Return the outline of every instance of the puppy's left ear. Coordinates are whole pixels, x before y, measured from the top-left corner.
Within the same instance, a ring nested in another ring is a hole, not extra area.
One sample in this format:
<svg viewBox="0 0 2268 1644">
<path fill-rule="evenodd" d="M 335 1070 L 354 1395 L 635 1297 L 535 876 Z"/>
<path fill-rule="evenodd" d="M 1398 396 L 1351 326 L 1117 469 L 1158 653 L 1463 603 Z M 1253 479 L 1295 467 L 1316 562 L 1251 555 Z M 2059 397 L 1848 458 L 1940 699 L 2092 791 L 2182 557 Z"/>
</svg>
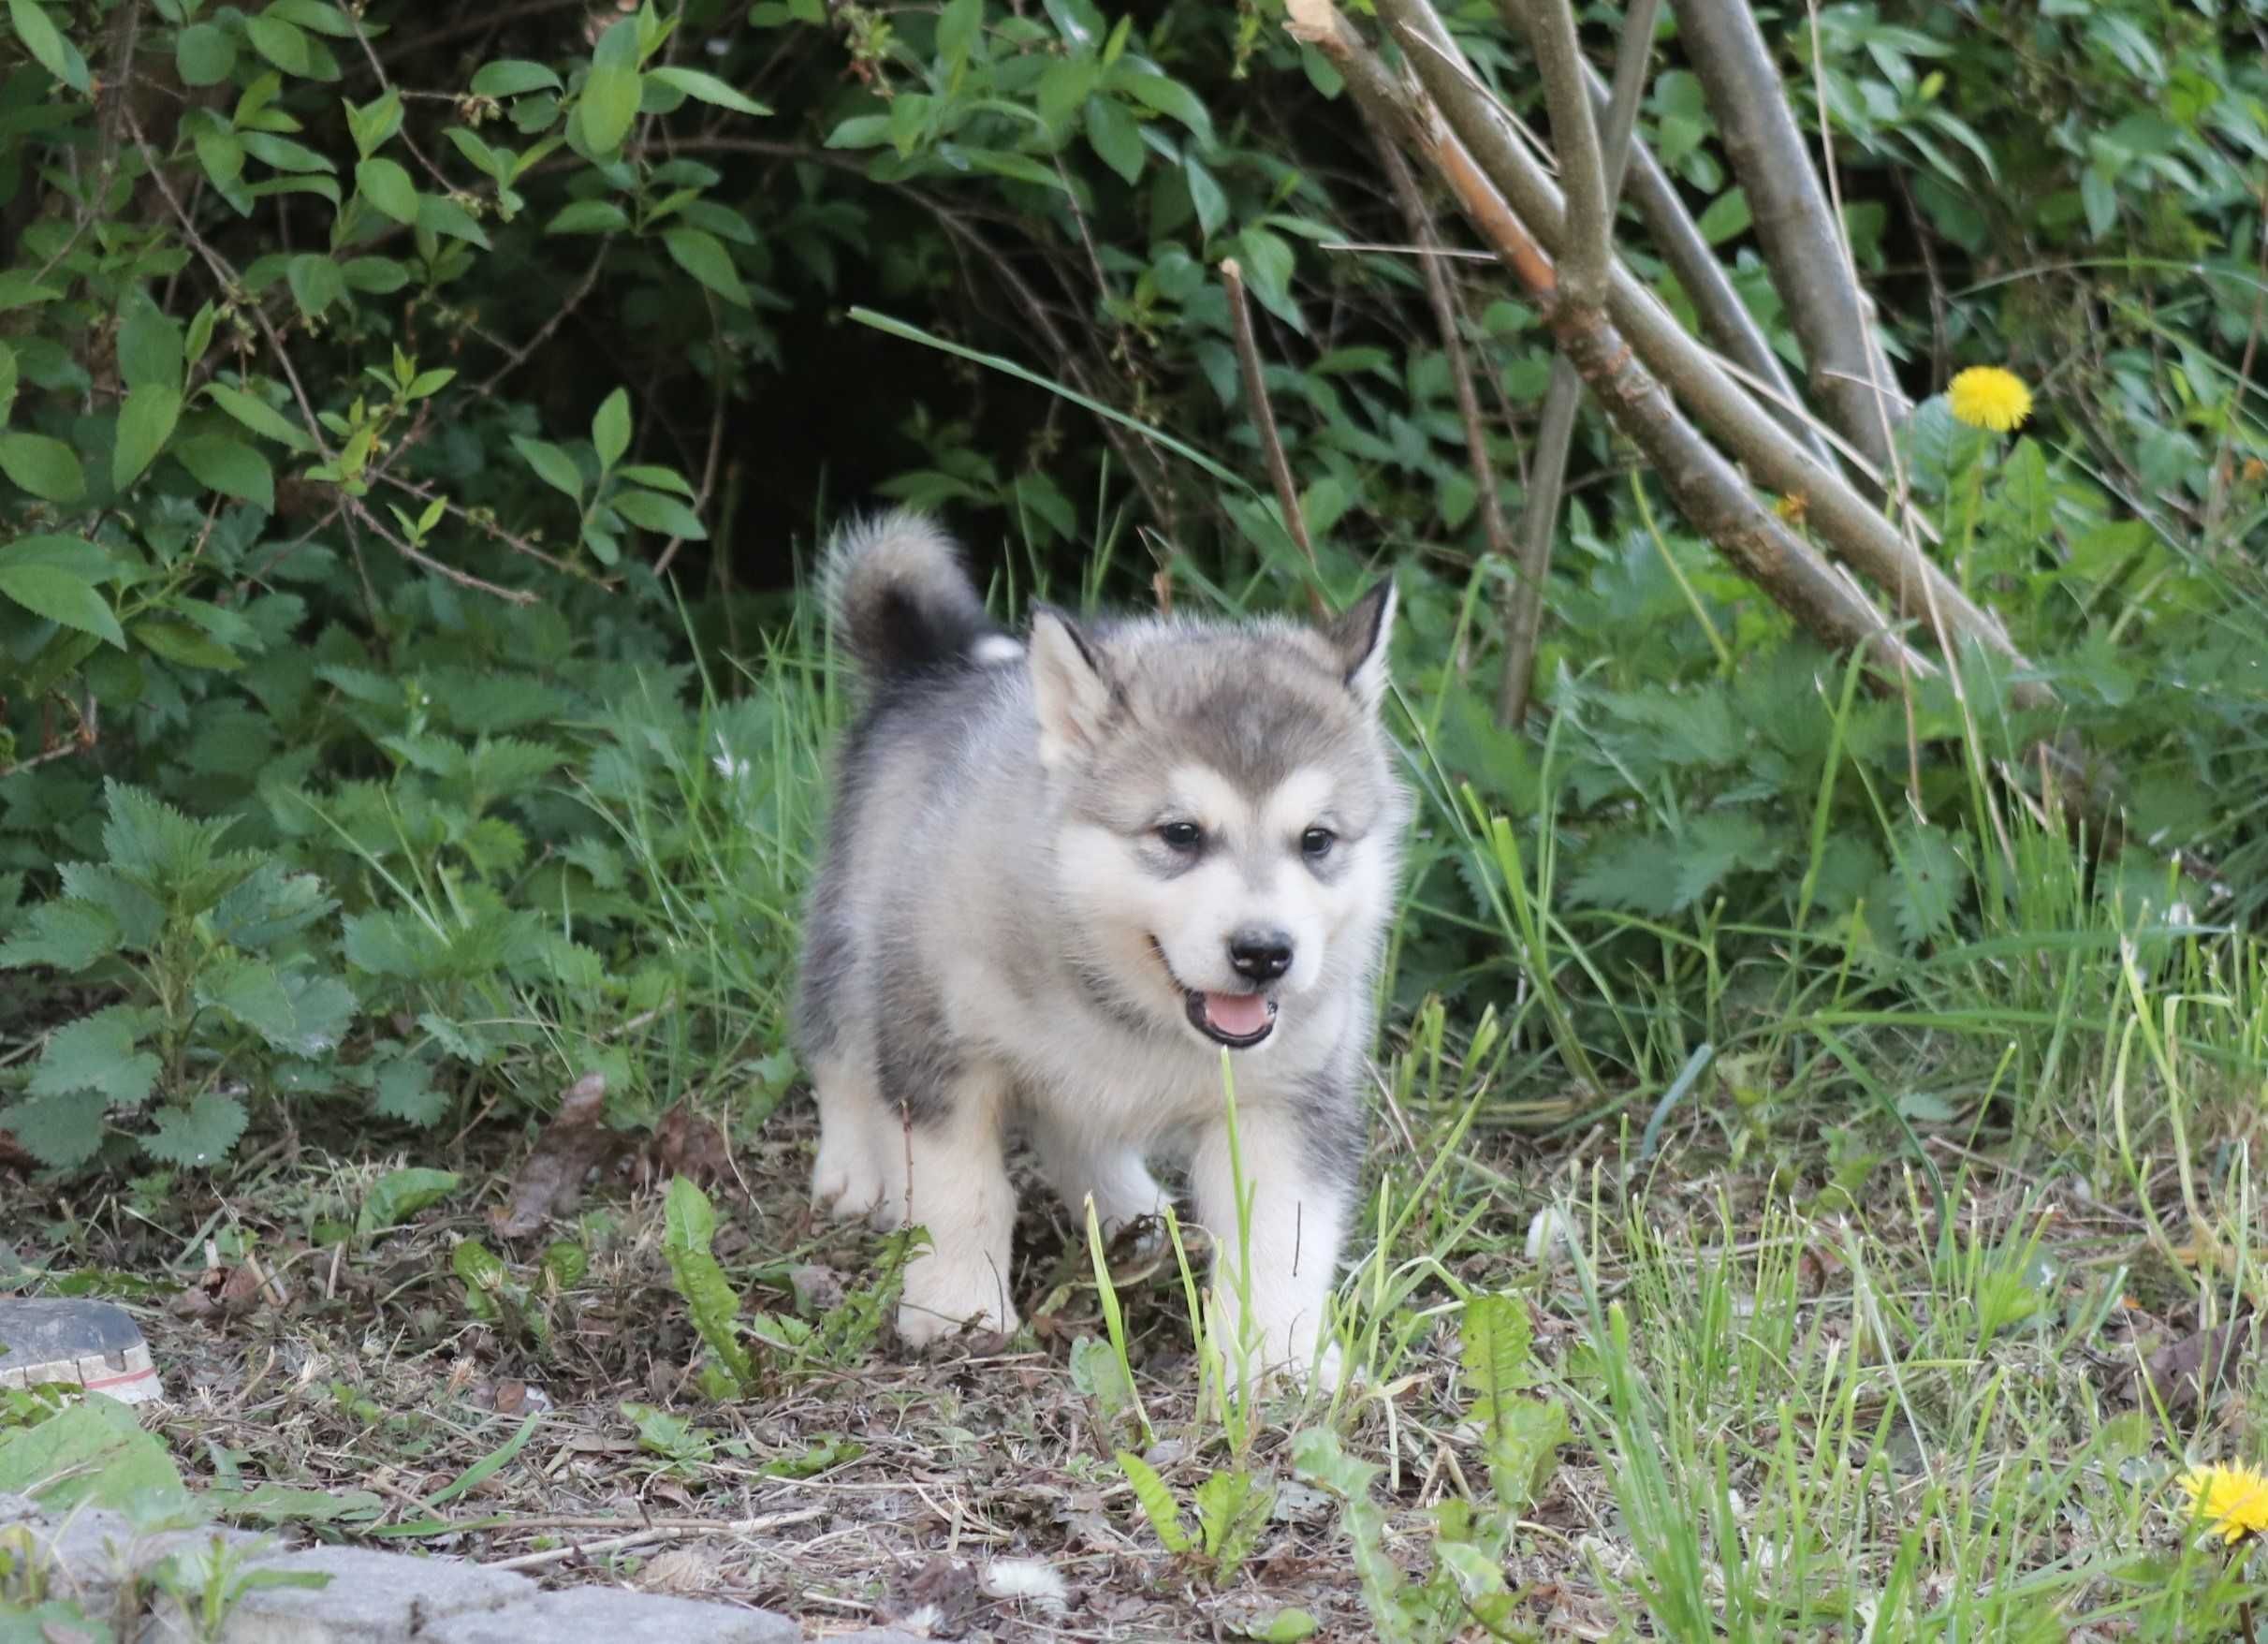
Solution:
<svg viewBox="0 0 2268 1644">
<path fill-rule="evenodd" d="M 1375 709 L 1382 700 L 1387 682 L 1388 643 L 1397 596 L 1392 580 L 1383 580 L 1365 593 L 1350 609 L 1324 630 L 1324 637 L 1333 653 L 1348 688 L 1367 708 Z"/>
</svg>

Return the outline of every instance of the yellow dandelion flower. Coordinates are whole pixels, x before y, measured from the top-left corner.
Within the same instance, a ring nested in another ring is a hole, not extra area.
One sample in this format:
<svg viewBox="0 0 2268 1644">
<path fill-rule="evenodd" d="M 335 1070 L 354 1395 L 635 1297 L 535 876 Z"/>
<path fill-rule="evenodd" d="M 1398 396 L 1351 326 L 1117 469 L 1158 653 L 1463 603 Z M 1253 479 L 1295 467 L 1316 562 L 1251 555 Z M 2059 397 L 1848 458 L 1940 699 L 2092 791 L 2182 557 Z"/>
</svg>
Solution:
<svg viewBox="0 0 2268 1644">
<path fill-rule="evenodd" d="M 2268 1533 L 2268 1475 L 2246 1464 L 2218 1463 L 2184 1474 L 2175 1482 L 2191 1502 L 2192 1516 L 2203 1520 L 2208 1528 L 2229 1544 Z"/>
<path fill-rule="evenodd" d="M 1950 407 L 1957 420 L 1973 427 L 2004 433 L 2018 428 L 2029 418 L 2033 405 L 2032 394 L 2025 383 L 2013 374 L 1998 367 L 1975 367 L 1962 371 L 1952 379 L 1948 389 Z"/>
</svg>

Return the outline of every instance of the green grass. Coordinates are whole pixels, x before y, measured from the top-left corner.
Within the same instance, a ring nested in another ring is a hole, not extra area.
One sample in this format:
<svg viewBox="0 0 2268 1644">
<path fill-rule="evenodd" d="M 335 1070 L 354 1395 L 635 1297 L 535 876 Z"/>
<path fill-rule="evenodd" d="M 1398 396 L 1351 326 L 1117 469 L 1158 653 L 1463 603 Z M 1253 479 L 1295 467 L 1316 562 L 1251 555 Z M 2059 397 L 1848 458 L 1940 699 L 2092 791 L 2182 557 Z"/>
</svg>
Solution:
<svg viewBox="0 0 2268 1644">
<path fill-rule="evenodd" d="M 2261 1573 L 2192 1533 L 2170 1481 L 2190 1462 L 2261 1456 L 2261 1214 L 2251 1152 L 2268 1100 L 2268 967 L 2257 936 L 2182 917 L 2176 882 L 2111 866 L 1992 775 L 2024 746 L 1970 719 L 1929 753 L 1933 799 L 1968 817 L 1968 851 L 1949 858 L 1913 827 L 1907 793 L 1865 750 L 1869 709 L 1848 668 L 1821 676 L 1811 703 L 1824 756 L 1784 795 L 1800 845 L 1758 894 L 1734 882 L 1669 916 L 1602 904 L 1570 864 L 1599 818 L 1600 727 L 1573 697 L 1515 776 L 1482 768 L 1414 680 L 1395 727 L 1423 800 L 1412 878 L 1390 947 L 1370 1169 L 1337 1318 L 1349 1380 L 1328 1399 L 1260 1393 L 1210 1325 L 1203 1244 L 1178 1224 L 1148 1267 L 1102 1249 L 1080 1207 L 1029 1206 L 1019 1240 L 1019 1287 L 1068 1298 L 1053 1334 L 1024 1339 L 1040 1391 L 1009 1397 L 876 1344 L 896 1248 L 804 1219 L 811 1124 L 783 1041 L 799 902 L 821 831 L 827 750 L 851 705 L 807 606 L 743 668 L 710 660 L 682 697 L 655 685 L 577 727 L 581 750 L 545 802 L 573 808 L 617 865 L 602 903 L 537 908 L 552 937 L 589 947 L 609 986 L 516 973 L 431 1003 L 516 1034 L 500 1077 L 534 1094 L 602 1071 L 617 1122 L 637 1125 L 685 1103 L 723 1123 L 747 1195 L 719 1191 L 721 1291 L 705 1282 L 699 1335 L 747 1344 L 741 1401 L 704 1413 L 689 1384 L 670 1422 L 622 1408 L 615 1358 L 576 1358 L 575 1311 L 621 1299 L 680 1366 L 703 1356 L 686 1303 L 666 1300 L 659 1195 L 635 1194 L 566 1235 L 578 1255 L 505 1250 L 495 1269 L 418 1243 L 437 1224 L 352 1242 L 344 1261 L 417 1299 L 402 1351 L 466 1327 L 461 1274 L 478 1269 L 512 1304 L 476 1317 L 598 1426 L 625 1423 L 673 1480 L 724 1490 L 741 1451 L 681 1421 L 783 1400 L 806 1413 L 774 1464 L 872 1481 L 974 1464 L 960 1434 L 1066 1430 L 1046 1461 L 1160 1562 L 1205 1577 L 1165 1606 L 1163 1637 L 1269 1607 L 1314 1613 L 1331 1637 L 1452 1637 L 1468 1628 L 1630 1639 L 2231 1637 Z M 283 1173 L 264 1155 L 253 1211 L 227 1211 L 231 1249 L 270 1248 L 353 1220 L 362 1175 Z M 380 906 L 446 931 L 477 923 L 455 879 L 352 833 Z M 1475 1417 L 1514 1397 L 1564 1410 L 1573 1436 L 1529 1479 Z M 1879 851 L 1908 910 L 1949 909 L 1910 932 L 1823 890 L 1854 838 Z M 1501 1298 L 1535 1327 L 1507 1388 L 1476 1385 L 1468 1323 Z M 883 1523 L 831 1546 L 833 1591 L 855 1597 L 926 1544 Z M 2202 1396 L 2179 1384 L 2183 1342 L 2234 1328 L 2231 1374 Z M 192 1270 L 215 1216 L 180 1227 L 157 1191 L 124 1201 Z M 127 1266 L 98 1223 L 56 1206 L 43 1246 Z M 1303 1477 L 1338 1505 L 1303 1532 L 1269 1526 L 1260 1506 Z M 852 1280 L 843 1301 L 804 1305 L 789 1282 L 807 1264 L 835 1264 Z M 888 1382 L 905 1416 L 878 1432 L 862 1388 Z M 1269 1557 L 1295 1534 L 1312 1573 L 1286 1581 Z M 511 1434 L 475 1424 L 457 1455 L 490 1453 Z M 292 1477 L 339 1482 L 314 1454 Z"/>
</svg>

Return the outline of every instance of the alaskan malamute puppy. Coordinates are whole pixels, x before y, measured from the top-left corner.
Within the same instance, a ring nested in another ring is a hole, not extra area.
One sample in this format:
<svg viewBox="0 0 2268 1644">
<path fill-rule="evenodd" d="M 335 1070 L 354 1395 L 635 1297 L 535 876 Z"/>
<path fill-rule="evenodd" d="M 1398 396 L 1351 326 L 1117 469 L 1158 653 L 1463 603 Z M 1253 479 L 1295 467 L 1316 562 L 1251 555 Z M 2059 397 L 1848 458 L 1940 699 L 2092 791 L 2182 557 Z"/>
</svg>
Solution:
<svg viewBox="0 0 2268 1644">
<path fill-rule="evenodd" d="M 1383 582 L 1329 626 L 1134 618 L 1087 624 L 1042 608 L 1022 644 L 991 623 L 949 539 L 923 516 L 902 511 L 842 529 L 827 560 L 833 632 L 862 675 L 867 700 L 840 754 L 827 854 L 808 908 L 796 1035 L 822 1116 L 812 1196 L 839 1215 L 927 1228 L 931 1246 L 908 1265 L 897 1331 L 916 1346 L 968 1326 L 1007 1331 L 1018 1317 L 1008 1291 L 1015 1198 L 1003 1156 L 1010 1137 L 1024 1134 L 1074 1214 L 1090 1194 L 1106 1230 L 1162 1210 L 1152 1156 L 1186 1160 L 1198 1220 L 1213 1234 L 1223 1322 L 1270 1367 L 1313 1370 L 1365 1142 L 1363 1085 L 1376 968 L 1393 909 L 1408 803 L 1380 717 L 1395 592 Z M 1240 1318 L 1238 1215 L 1222 1081 L 1222 1048 L 1231 1050 L 1250 1222 L 1250 1321 Z"/>
</svg>

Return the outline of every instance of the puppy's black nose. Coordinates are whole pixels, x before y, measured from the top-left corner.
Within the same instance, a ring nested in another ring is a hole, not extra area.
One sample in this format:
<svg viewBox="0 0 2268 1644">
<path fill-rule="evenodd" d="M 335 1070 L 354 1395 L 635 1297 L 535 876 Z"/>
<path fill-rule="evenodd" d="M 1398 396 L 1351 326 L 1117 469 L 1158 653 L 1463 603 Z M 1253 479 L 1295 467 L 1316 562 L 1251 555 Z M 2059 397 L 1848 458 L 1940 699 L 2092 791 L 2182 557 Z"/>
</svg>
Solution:
<svg viewBox="0 0 2268 1644">
<path fill-rule="evenodd" d="M 1236 932 L 1230 936 L 1228 944 L 1233 968 L 1240 975 L 1254 981 L 1270 981 L 1281 976 L 1292 966 L 1294 953 L 1290 933 L 1279 929 L 1246 927 Z"/>
</svg>

